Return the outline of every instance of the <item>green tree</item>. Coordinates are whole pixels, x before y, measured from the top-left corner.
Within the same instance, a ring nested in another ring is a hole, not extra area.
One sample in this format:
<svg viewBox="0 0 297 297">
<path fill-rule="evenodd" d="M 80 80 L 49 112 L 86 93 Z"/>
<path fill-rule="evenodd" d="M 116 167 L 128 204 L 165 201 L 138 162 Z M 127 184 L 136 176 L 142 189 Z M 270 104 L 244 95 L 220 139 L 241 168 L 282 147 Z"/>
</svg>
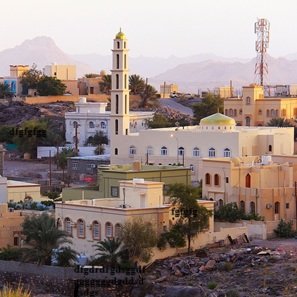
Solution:
<svg viewBox="0 0 297 297">
<path fill-rule="evenodd" d="M 150 129 L 159 128 L 173 127 L 175 125 L 169 121 L 167 117 L 161 114 L 159 114 L 155 113 L 152 119 L 148 120 L 147 123 L 147 124 Z"/>
<path fill-rule="evenodd" d="M 21 82 L 22 86 L 22 94 L 27 96 L 29 88 L 30 89 L 36 89 L 39 82 L 42 76 L 42 72 L 39 70 L 37 70 L 37 65 L 35 64 L 33 64 L 32 68 L 22 74 L 20 82 Z"/>
<path fill-rule="evenodd" d="M 197 123 L 199 123 L 201 119 L 208 116 L 216 113 L 219 112 L 223 113 L 223 109 L 224 103 L 223 99 L 221 98 L 217 95 L 210 93 L 208 93 L 206 97 L 202 99 L 202 101 L 201 102 L 194 105 L 193 106 L 194 117 Z"/>
<path fill-rule="evenodd" d="M 113 239 L 107 238 L 109 239 L 103 239 L 105 240 L 99 242 L 95 245 L 94 246 L 97 252 L 96 255 L 97 256 L 100 263 L 103 264 L 107 265 L 112 266 L 120 265 L 122 261 L 123 251 L 123 245 L 121 241 L 117 237 L 116 239 L 112 238 Z"/>
<path fill-rule="evenodd" d="M 129 88 L 132 95 L 138 95 L 142 94 L 145 88 L 145 80 L 138 75 L 134 74 L 129 76 Z"/>
<path fill-rule="evenodd" d="M 215 212 L 214 216 L 216 220 L 222 221 L 235 222 L 243 218 L 244 214 L 244 212 L 240 209 L 238 208 L 237 203 L 233 202 L 225 204 L 222 206 L 216 211 Z"/>
<path fill-rule="evenodd" d="M 110 94 L 111 88 L 111 75 L 105 75 L 102 77 L 102 81 L 99 82 L 99 88 L 101 93 Z"/>
<path fill-rule="evenodd" d="M 78 253 L 69 246 L 67 246 L 60 248 L 56 253 L 56 258 L 58 267 L 59 266 L 66 267 L 73 266 L 77 258 L 76 258 L 78 254 L 76 254 Z"/>
<path fill-rule="evenodd" d="M 141 105 L 139 106 L 144 108 L 146 107 L 153 106 L 155 105 L 157 101 L 156 102 L 157 94 L 157 90 L 152 86 L 148 84 L 146 84 L 143 91 L 140 95 L 142 99 Z"/>
<path fill-rule="evenodd" d="M 11 143 L 13 143 L 12 135 L 14 127 L 12 126 L 1 125 L 0 128 L 0 142 Z"/>
<path fill-rule="evenodd" d="M 272 118 L 267 124 L 267 126 L 274 127 L 294 127 L 293 123 L 290 120 L 282 118 Z"/>
<path fill-rule="evenodd" d="M 122 226 L 120 234 L 120 238 L 123 242 L 128 253 L 129 260 L 134 260 L 138 259 L 147 263 L 151 257 L 152 251 L 152 247 L 156 246 L 157 240 L 156 232 L 153 228 L 152 225 L 148 223 L 144 223 L 142 219 L 138 218 L 131 221 L 128 221 Z"/>
<path fill-rule="evenodd" d="M 281 219 L 277 227 L 274 231 L 278 237 L 288 238 L 293 237 L 296 235 L 296 231 L 293 231 L 293 223 L 294 222 L 290 221 L 287 222 L 282 219 Z"/>
<path fill-rule="evenodd" d="M 42 76 L 37 84 L 37 91 L 40 96 L 54 96 L 63 95 L 65 92 L 66 88 L 65 84 L 62 83 L 62 81 L 57 79 L 58 78 L 46 76 Z"/>
<path fill-rule="evenodd" d="M 10 98 L 12 97 L 12 93 L 9 85 L 4 83 L 0 83 L 0 98 L 6 99 L 4 98 Z"/>
<path fill-rule="evenodd" d="M 62 170 L 62 179 L 64 182 L 65 176 L 65 170 L 67 167 L 67 158 L 76 156 L 77 155 L 73 149 L 71 149 L 63 148 L 61 152 L 56 156 L 57 160 L 58 167 L 59 166 Z"/>
<path fill-rule="evenodd" d="M 97 147 L 95 151 L 96 154 L 101 155 L 99 154 L 104 154 L 104 144 L 107 145 L 109 141 L 107 135 L 105 135 L 103 131 L 97 131 L 95 135 L 93 136 L 88 137 L 88 138 L 86 141 L 86 145 L 90 144 Z"/>
<path fill-rule="evenodd" d="M 60 245 L 72 242 L 68 239 L 69 235 L 65 231 L 59 230 L 56 226 L 54 217 L 52 217 L 46 214 L 39 215 L 41 216 L 26 217 L 22 225 L 23 229 L 23 233 L 26 237 L 26 243 L 32 247 L 25 252 L 25 260 L 33 261 L 38 263 L 40 266 L 41 264 L 50 265 L 51 263 L 51 257 L 54 249 L 57 249 Z"/>
<path fill-rule="evenodd" d="M 170 197 L 170 200 L 175 209 L 173 209 L 175 215 L 178 214 L 178 218 L 177 223 L 182 225 L 181 232 L 186 235 L 187 240 L 188 254 L 191 249 L 191 241 L 197 234 L 201 232 L 208 227 L 209 217 L 212 216 L 212 212 L 203 206 L 199 206 L 197 199 L 201 198 L 201 193 L 199 188 L 177 183 L 169 186 L 168 193 Z"/>
</svg>

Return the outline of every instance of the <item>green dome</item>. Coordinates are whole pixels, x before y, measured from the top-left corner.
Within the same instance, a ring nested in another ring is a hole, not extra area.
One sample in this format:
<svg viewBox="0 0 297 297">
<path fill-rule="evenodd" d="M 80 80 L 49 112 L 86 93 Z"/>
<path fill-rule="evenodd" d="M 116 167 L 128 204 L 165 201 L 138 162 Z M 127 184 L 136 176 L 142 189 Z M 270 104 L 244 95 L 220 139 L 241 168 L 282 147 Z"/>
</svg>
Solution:
<svg viewBox="0 0 297 297">
<path fill-rule="evenodd" d="M 216 113 L 216 114 L 211 115 L 202 119 L 201 118 L 200 125 L 209 126 L 235 126 L 236 124 L 235 120 L 234 119 L 224 115 L 220 113 Z"/>
<path fill-rule="evenodd" d="M 120 30 L 117 34 L 116 37 L 116 39 L 126 39 L 126 37 L 124 33 Z"/>
</svg>

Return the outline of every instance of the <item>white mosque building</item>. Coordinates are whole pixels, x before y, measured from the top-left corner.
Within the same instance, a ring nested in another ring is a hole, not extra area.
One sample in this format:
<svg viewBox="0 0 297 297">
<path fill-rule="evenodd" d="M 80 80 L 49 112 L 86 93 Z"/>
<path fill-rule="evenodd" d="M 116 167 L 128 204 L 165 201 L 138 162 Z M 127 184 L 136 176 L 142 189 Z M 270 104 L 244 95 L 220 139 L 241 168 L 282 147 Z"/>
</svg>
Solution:
<svg viewBox="0 0 297 297">
<path fill-rule="evenodd" d="M 255 155 L 275 154 L 280 155 L 292 155 L 294 151 L 294 128 L 258 127 L 238 127 L 233 119 L 222 114 L 218 113 L 207 117 L 201 120 L 199 126 L 179 127 L 155 129 L 147 129 L 136 132 L 131 130 L 130 122 L 129 103 L 128 74 L 128 55 L 127 40 L 124 32 L 120 32 L 115 36 L 112 54 L 112 59 L 113 63 L 112 72 L 111 109 L 110 119 L 111 159 L 111 164 L 123 164 L 138 160 L 144 163 L 167 164 L 179 163 L 192 168 L 193 176 L 193 180 L 197 180 L 201 178 L 199 175 L 199 160 L 205 157 L 209 158 L 220 157 L 228 158 Z"/>
</svg>

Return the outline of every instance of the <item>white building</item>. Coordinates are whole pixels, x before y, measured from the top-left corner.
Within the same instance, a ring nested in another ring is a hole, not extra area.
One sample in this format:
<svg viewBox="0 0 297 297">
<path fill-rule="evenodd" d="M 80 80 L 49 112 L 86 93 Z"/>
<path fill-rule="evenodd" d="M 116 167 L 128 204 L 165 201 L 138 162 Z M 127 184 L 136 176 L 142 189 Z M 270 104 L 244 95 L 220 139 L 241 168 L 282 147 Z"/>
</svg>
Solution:
<svg viewBox="0 0 297 297">
<path fill-rule="evenodd" d="M 127 39 L 121 31 L 114 40 L 113 57 L 111 103 L 111 131 L 110 135 L 111 143 L 111 164 L 125 164 L 135 160 L 151 163 L 160 163 L 165 164 L 180 163 L 191 167 L 193 171 L 193 179 L 196 180 L 202 178 L 199 174 L 199 160 L 204 157 L 237 157 L 253 155 L 275 154 L 286 155 L 292 155 L 294 147 L 294 128 L 254 127 L 237 127 L 234 119 L 218 113 L 202 119 L 199 126 L 194 126 L 174 128 L 150 129 L 135 132 L 130 129 L 129 120 L 129 92 L 128 88 Z"/>
</svg>

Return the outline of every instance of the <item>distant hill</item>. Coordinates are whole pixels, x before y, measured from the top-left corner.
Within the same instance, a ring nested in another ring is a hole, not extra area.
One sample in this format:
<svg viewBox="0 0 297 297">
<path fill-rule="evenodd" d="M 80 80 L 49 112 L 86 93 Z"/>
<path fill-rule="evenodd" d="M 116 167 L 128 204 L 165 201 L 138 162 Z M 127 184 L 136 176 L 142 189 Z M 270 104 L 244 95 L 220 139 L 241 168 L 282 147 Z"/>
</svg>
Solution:
<svg viewBox="0 0 297 297">
<path fill-rule="evenodd" d="M 9 64 L 27 64 L 31 66 L 35 63 L 38 69 L 42 69 L 46 65 L 53 63 L 68 64 L 77 64 L 77 72 L 78 76 L 92 71 L 91 67 L 76 60 L 59 49 L 55 43 L 50 37 L 41 36 L 33 39 L 24 41 L 22 44 L 18 45 L 13 48 L 7 49 L 0 52 L 0 76 L 9 75 Z"/>
</svg>

